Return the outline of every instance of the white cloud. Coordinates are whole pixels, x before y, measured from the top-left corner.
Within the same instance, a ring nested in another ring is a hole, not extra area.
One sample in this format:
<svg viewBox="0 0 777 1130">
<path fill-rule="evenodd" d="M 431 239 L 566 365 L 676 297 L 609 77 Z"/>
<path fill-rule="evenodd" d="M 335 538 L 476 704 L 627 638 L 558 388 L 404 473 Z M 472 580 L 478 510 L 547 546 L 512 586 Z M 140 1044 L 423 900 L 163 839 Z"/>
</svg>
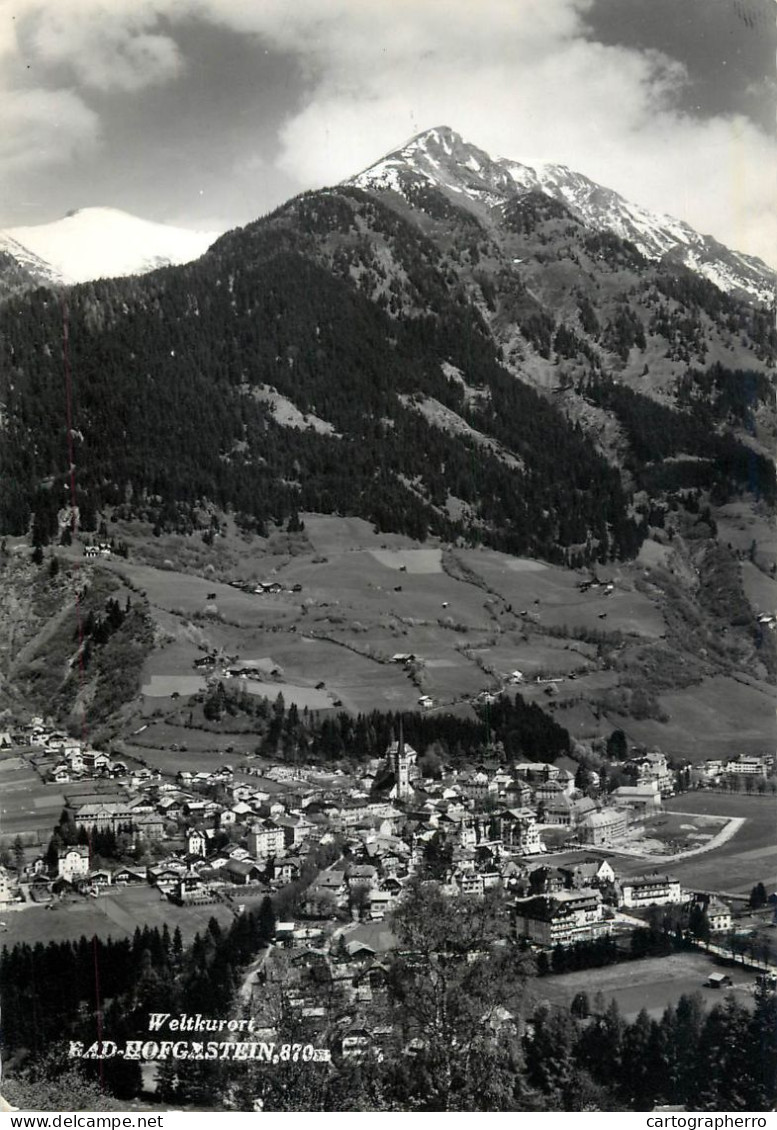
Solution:
<svg viewBox="0 0 777 1130">
<path fill-rule="evenodd" d="M 67 90 L 46 90 L 34 89 L 22 91 L 0 91 L 2 103 L 2 128 L 0 132 L 0 171 L 4 177 L 16 172 L 48 166 L 78 156 L 83 156 L 95 147 L 99 131 L 98 117 L 76 94 Z"/>
<path fill-rule="evenodd" d="M 34 0 L 25 0 L 19 35 L 20 42 L 31 54 L 38 65 L 65 67 L 83 86 L 106 90 L 134 91 L 149 85 L 166 82 L 179 73 L 182 63 L 176 43 L 171 37 L 156 31 L 160 9 L 184 11 L 185 7 L 177 3 L 157 5 L 150 0 L 135 0 L 130 4 L 117 0 L 61 0 L 56 4 Z"/>
<path fill-rule="evenodd" d="M 257 59 L 265 47 L 293 54 L 307 78 L 302 106 L 290 112 L 281 130 L 280 169 L 302 188 L 331 183 L 352 174 L 421 129 L 445 123 L 493 154 L 520 159 L 529 155 L 568 164 L 649 207 L 673 213 L 739 249 L 758 254 L 777 265 L 777 217 L 773 214 L 774 164 L 771 139 L 743 117 L 692 120 L 671 108 L 686 76 L 681 65 L 657 53 L 607 47 L 586 38 L 584 22 L 591 0 L 112 0 L 13 0 L 21 40 L 37 64 L 70 74 L 76 87 L 64 117 L 63 152 L 96 130 L 86 105 L 91 90 L 131 91 L 171 81 L 185 65 L 174 39 L 176 23 L 184 19 L 219 25 L 257 39 Z M 0 20 L 0 49 L 13 56 L 13 38 Z M 56 137 L 43 137 L 40 153 L 56 150 Z M 255 152 L 248 135 L 242 134 L 245 152 Z M 6 98 L 0 128 L 6 133 Z"/>
</svg>

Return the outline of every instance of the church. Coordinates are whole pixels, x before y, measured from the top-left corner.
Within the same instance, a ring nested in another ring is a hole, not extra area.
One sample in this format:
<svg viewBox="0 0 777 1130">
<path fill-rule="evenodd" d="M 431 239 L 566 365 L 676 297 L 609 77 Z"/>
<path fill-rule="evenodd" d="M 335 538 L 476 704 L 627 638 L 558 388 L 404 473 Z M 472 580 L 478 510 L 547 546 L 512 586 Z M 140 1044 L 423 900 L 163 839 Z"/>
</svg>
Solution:
<svg viewBox="0 0 777 1130">
<path fill-rule="evenodd" d="M 386 770 L 392 774 L 394 783 L 389 794 L 390 798 L 399 801 L 407 801 L 411 795 L 411 780 L 415 780 L 418 776 L 417 760 L 418 755 L 415 749 L 404 741 L 401 723 L 400 722 L 399 737 L 391 742 L 386 752 Z"/>
</svg>

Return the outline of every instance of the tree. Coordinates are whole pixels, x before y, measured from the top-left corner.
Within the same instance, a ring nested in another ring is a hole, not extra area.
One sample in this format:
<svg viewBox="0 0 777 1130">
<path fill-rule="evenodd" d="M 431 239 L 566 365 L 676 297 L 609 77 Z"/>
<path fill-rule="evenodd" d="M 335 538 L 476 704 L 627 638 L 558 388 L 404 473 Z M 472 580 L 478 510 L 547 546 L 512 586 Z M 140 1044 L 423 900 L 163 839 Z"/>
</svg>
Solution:
<svg viewBox="0 0 777 1130">
<path fill-rule="evenodd" d="M 751 890 L 749 898 L 749 906 L 753 909 L 759 909 L 766 905 L 767 901 L 767 895 L 764 883 L 759 881 Z"/>
<path fill-rule="evenodd" d="M 363 920 L 368 914 L 371 902 L 369 889 L 363 884 L 359 884 L 351 889 L 349 896 L 349 908 L 352 915 L 355 913 L 359 920 Z"/>
<path fill-rule="evenodd" d="M 403 1047 L 412 1039 L 420 1040 L 413 1066 L 412 1088 L 427 1110 L 483 1109 L 475 1092 L 484 1080 L 474 1078 L 470 1066 L 484 1056 L 492 1067 L 490 1086 L 500 1093 L 500 1109 L 513 1109 L 521 1077 L 515 1070 L 522 1056 L 514 1021 L 521 1013 L 529 960 L 516 944 L 495 944 L 510 937 L 509 909 L 501 891 L 490 892 L 482 899 L 444 896 L 438 883 L 415 880 L 408 886 L 390 922 L 400 944 L 390 962 L 387 976 L 390 1019 Z"/>
<path fill-rule="evenodd" d="M 694 903 L 690 911 L 689 918 L 689 929 L 694 938 L 707 944 L 709 943 L 711 936 L 711 931 L 707 913 L 706 907 L 700 903 Z"/>
<path fill-rule="evenodd" d="M 261 939 L 266 942 L 270 942 L 273 938 L 275 934 L 276 924 L 276 917 L 272 901 L 269 897 L 265 897 L 260 905 L 257 915 L 257 925 Z"/>
<path fill-rule="evenodd" d="M 437 830 L 424 846 L 423 852 L 422 871 L 424 878 L 441 882 L 445 882 L 452 866 L 453 852 L 452 844 L 448 843 L 442 833 Z"/>
<path fill-rule="evenodd" d="M 18 876 L 21 876 L 24 868 L 25 858 L 25 853 L 24 844 L 21 835 L 17 835 L 13 842 L 14 866 Z"/>
<path fill-rule="evenodd" d="M 628 755 L 628 745 L 626 736 L 623 730 L 615 729 L 611 734 L 607 741 L 607 756 L 612 760 L 625 760 Z"/>
<path fill-rule="evenodd" d="M 90 1079 L 81 1068 L 62 1060 L 55 1052 L 38 1060 L 28 1069 L 17 1073 L 3 1074 L 3 1090 L 8 1101 L 21 1109 L 51 1111 L 71 1110 L 80 1111 L 103 1111 L 124 1109 L 123 1105 L 111 1095 L 106 1093 L 96 1080 Z"/>
<path fill-rule="evenodd" d="M 435 779 L 439 779 L 442 774 L 442 761 L 440 756 L 439 743 L 435 743 L 427 747 L 418 761 L 418 768 L 422 777 Z"/>
</svg>

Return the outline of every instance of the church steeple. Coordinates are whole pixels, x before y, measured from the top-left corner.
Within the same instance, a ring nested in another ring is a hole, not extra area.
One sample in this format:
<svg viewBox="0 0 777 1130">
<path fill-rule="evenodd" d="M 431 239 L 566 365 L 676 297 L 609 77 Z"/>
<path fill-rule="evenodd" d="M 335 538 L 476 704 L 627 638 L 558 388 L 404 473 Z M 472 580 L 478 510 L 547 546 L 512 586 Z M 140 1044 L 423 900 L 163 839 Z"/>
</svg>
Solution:
<svg viewBox="0 0 777 1130">
<path fill-rule="evenodd" d="M 402 720 L 400 715 L 399 726 L 399 734 L 396 746 L 393 768 L 395 780 L 396 796 L 398 800 L 407 800 L 410 794 L 409 773 L 409 762 L 405 747 Z"/>
</svg>

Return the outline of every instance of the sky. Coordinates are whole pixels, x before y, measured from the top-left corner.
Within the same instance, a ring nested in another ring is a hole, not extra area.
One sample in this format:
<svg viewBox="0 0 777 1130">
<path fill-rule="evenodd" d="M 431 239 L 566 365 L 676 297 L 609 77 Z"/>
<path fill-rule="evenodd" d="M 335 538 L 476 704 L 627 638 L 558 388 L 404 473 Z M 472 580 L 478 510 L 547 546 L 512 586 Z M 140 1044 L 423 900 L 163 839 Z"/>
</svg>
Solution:
<svg viewBox="0 0 777 1130">
<path fill-rule="evenodd" d="M 734 248 L 758 255 L 777 267 L 777 169 L 775 165 L 777 9 L 774 0 L 55 0 L 0 0 L 0 227 L 45 223 L 75 208 L 98 205 L 121 208 L 149 219 L 219 232 L 249 222 L 300 191 L 335 183 L 359 171 L 422 130 L 445 124 L 494 156 L 562 162 L 647 207 L 675 215 Z"/>
</svg>

